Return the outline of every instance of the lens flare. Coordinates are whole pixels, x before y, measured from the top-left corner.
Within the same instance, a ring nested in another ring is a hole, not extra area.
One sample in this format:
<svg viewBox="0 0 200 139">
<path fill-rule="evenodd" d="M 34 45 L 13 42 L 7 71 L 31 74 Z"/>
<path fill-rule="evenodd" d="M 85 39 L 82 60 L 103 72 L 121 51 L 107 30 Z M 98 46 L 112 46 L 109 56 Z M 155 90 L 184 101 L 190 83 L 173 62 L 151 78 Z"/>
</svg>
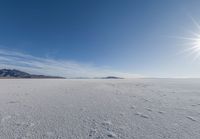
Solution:
<svg viewBox="0 0 200 139">
<path fill-rule="evenodd" d="M 178 37 L 179 39 L 183 39 L 187 41 L 187 45 L 190 47 L 182 51 L 185 52 L 186 52 L 193 56 L 193 60 L 196 60 L 200 58 L 200 30 L 200 24 L 197 23 L 195 19 L 194 21 L 193 17 L 192 20 L 194 24 L 198 30 L 198 31 L 194 32 L 190 31 L 190 32 L 192 35 L 192 37 Z M 198 34 L 197 32 L 198 32 L 199 32 Z"/>
</svg>

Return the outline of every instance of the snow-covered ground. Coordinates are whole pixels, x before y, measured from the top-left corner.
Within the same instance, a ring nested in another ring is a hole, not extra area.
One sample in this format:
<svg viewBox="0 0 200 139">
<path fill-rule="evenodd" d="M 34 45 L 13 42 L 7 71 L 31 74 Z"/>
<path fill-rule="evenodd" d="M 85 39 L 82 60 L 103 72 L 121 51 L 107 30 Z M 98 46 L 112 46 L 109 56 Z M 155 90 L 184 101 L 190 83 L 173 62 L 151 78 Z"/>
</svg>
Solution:
<svg viewBox="0 0 200 139">
<path fill-rule="evenodd" d="M 88 79 L 78 80 L 50 79 L 2 79 L 0 82 L 0 139 L 113 139 L 111 138 L 123 139 L 200 139 L 200 79 L 135 79 L 113 80 Z"/>
</svg>

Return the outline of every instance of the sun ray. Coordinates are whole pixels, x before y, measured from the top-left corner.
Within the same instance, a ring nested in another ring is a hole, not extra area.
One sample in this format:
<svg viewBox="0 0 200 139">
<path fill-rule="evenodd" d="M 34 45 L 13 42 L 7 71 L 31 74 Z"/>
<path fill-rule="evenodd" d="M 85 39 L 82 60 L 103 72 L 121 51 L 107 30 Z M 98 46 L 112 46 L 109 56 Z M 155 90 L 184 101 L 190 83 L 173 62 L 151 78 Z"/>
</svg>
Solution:
<svg viewBox="0 0 200 139">
<path fill-rule="evenodd" d="M 187 42 L 187 43 L 189 47 L 189 48 L 184 49 L 181 53 L 188 53 L 188 54 L 193 56 L 193 60 L 195 61 L 200 58 L 200 24 L 198 24 L 198 23 L 195 19 L 191 17 L 192 21 L 199 31 L 199 33 L 197 32 L 189 31 L 192 36 L 188 37 L 176 37 L 174 38 L 181 39 L 189 42 Z"/>
<path fill-rule="evenodd" d="M 191 16 L 190 16 L 193 23 L 200 31 L 200 24 Z"/>
</svg>

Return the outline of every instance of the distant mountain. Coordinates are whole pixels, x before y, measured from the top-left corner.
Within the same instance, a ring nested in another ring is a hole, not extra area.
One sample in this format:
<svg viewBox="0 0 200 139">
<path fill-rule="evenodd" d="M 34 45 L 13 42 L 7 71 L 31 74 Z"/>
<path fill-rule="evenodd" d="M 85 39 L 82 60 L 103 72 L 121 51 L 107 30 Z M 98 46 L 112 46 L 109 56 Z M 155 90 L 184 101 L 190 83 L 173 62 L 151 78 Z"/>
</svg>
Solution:
<svg viewBox="0 0 200 139">
<path fill-rule="evenodd" d="M 63 78 L 65 77 L 52 76 L 40 75 L 38 75 L 30 74 L 25 72 L 14 69 L 0 69 L 0 78 L 61 78 L 59 79 Z"/>
<path fill-rule="evenodd" d="M 104 79 L 122 79 L 124 78 L 112 76 L 108 76 L 106 77 L 101 78 Z"/>
</svg>

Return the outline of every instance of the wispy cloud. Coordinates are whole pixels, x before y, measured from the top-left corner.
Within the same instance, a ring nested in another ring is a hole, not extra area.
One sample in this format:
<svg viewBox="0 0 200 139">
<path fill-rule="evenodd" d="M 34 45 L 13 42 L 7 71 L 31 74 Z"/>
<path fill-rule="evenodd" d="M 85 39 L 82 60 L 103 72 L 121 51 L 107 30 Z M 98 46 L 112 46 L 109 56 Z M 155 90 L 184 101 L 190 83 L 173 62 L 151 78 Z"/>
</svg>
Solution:
<svg viewBox="0 0 200 139">
<path fill-rule="evenodd" d="M 47 58 L 41 58 L 30 55 L 24 53 L 13 51 L 8 50 L 0 49 L 0 68 L 8 68 L 17 69 L 36 74 L 52 75 L 57 76 L 61 76 L 70 78 L 77 77 L 96 77 L 113 76 L 117 76 L 129 78 L 136 77 L 140 77 L 139 75 L 122 72 L 114 71 L 113 70 L 101 67 L 97 67 L 90 65 L 70 61 L 66 60 L 58 60 Z"/>
</svg>

